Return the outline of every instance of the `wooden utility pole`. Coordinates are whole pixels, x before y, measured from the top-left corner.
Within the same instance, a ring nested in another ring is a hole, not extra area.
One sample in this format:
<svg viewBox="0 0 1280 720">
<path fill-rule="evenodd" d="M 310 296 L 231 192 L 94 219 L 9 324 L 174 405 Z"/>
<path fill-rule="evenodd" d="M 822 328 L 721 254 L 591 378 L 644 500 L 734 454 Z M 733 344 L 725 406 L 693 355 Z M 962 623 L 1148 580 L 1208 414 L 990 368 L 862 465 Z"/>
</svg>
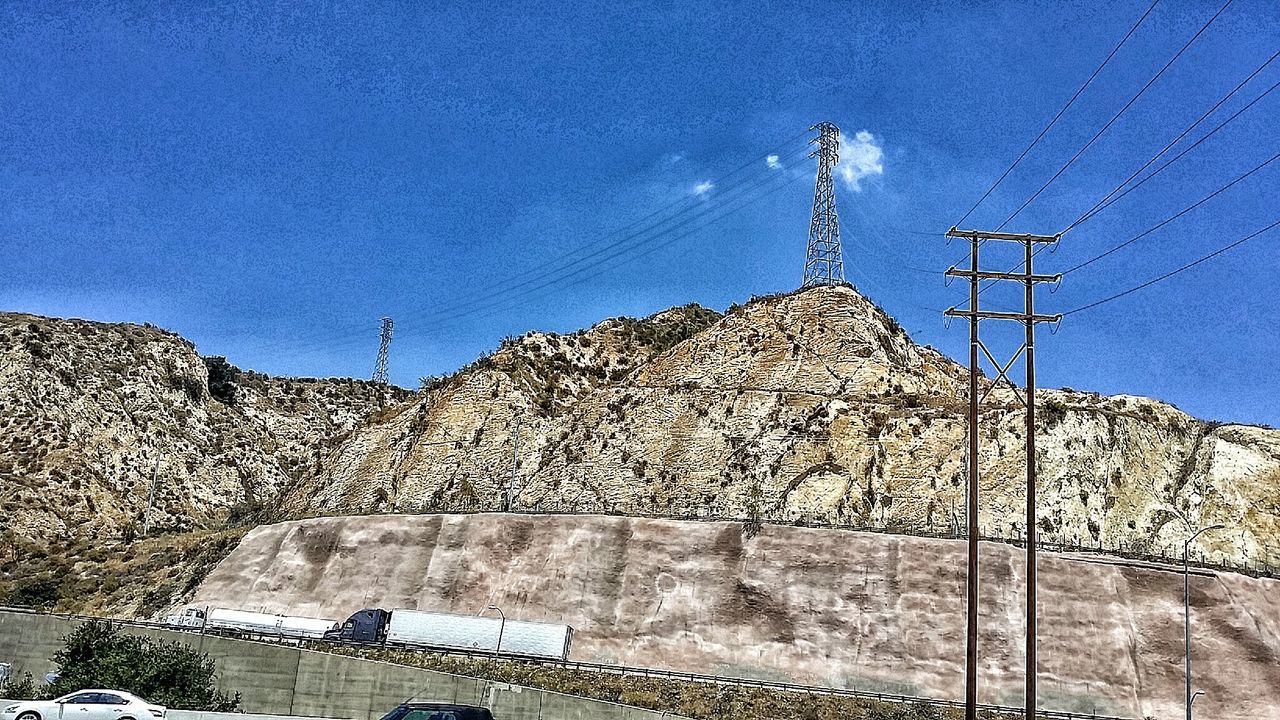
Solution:
<svg viewBox="0 0 1280 720">
<path fill-rule="evenodd" d="M 1039 283 L 1060 281 L 1061 275 L 1036 275 L 1033 271 L 1034 246 L 1055 243 L 1061 237 L 953 229 L 945 234 L 950 238 L 963 238 L 971 241 L 969 269 L 948 268 L 946 276 L 967 278 L 971 284 L 968 309 L 950 308 L 945 313 L 948 317 L 967 317 L 970 326 L 968 436 L 969 443 L 967 499 L 968 521 L 967 619 L 966 636 L 966 720 L 977 720 L 978 600 L 978 510 L 979 506 L 978 429 L 980 405 L 1003 378 L 1026 409 L 1026 509 L 1027 617 L 1026 654 L 1026 720 L 1035 720 L 1037 703 L 1037 570 L 1035 412 L 1035 324 L 1042 322 L 1058 322 L 1062 315 L 1037 315 L 1034 310 L 1034 286 Z M 1000 364 L 980 338 L 980 320 L 1015 320 L 1025 325 L 1025 341 L 1006 363 Z M 1022 312 L 984 311 L 980 309 L 980 282 L 1018 281 L 1024 285 L 1024 308 Z M 978 249 L 987 240 L 1020 243 L 1025 248 L 1021 272 L 996 272 L 980 270 Z M 1015 361 L 1025 353 L 1026 397 L 1019 394 L 1007 373 Z M 994 367 L 998 375 L 985 393 L 979 396 L 980 351 Z"/>
</svg>

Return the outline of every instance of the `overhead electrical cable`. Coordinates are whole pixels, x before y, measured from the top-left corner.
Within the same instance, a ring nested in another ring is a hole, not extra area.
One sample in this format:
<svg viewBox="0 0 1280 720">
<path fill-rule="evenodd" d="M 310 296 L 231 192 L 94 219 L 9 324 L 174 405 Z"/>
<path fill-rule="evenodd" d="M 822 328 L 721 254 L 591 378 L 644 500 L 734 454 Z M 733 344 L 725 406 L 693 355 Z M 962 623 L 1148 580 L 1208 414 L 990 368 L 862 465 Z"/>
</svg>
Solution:
<svg viewBox="0 0 1280 720">
<path fill-rule="evenodd" d="M 1218 10 L 1120 109 L 1064 164 L 1038 189 L 998 226 L 995 230 L 1000 231 L 1006 226 L 1042 194 L 1047 189 L 1113 125 L 1182 55 L 1191 45 L 1195 43 L 1235 0 L 1227 0 Z"/>
<path fill-rule="evenodd" d="M 1089 310 L 1124 297 L 1156 284 L 1203 263 L 1268 232 L 1280 226 L 1280 220 L 1276 220 L 1269 225 L 1229 244 L 1165 274 L 1110 296 L 1073 309 L 1063 313 L 1064 317 Z"/>
<path fill-rule="evenodd" d="M 498 301 L 480 305 L 445 317 L 431 317 L 417 324 L 406 320 L 405 326 L 412 330 L 420 330 L 425 327 L 438 330 L 459 326 L 464 318 L 480 319 L 493 316 L 506 310 L 512 301 L 532 295 L 545 295 L 537 291 L 553 286 L 559 291 L 581 284 L 596 276 L 583 273 L 633 249 L 633 247 L 623 249 L 590 265 L 557 277 Z M 768 195 L 771 188 L 762 193 L 758 193 L 724 212 L 678 235 L 633 255 L 620 260 L 619 264 L 636 260 L 705 229 L 708 224 L 727 216 Z M 327 342 L 295 345 L 294 351 L 310 347 L 342 348 L 360 345 L 366 342 L 366 338 L 350 334 L 344 339 Z M 283 357 L 301 357 L 301 352 L 286 352 Z M 657 235 L 644 241 L 662 240 L 665 235 Z M 793 181 L 799 178 L 789 178 Z"/>
<path fill-rule="evenodd" d="M 1181 159 L 1277 89 L 1280 85 L 1279 80 L 1261 93 L 1176 155 L 1170 158 L 1140 180 L 1117 194 L 1114 190 L 1101 200 L 1089 211 L 1061 232 L 1063 234 L 1079 226 L 1138 188 L 1161 172 Z M 1147 167 L 1181 139 L 1192 129 L 1219 107 L 1262 69 L 1280 56 L 1280 52 L 1277 52 L 1240 84 L 1217 102 L 1212 108 L 1193 123 L 1172 142 L 1145 163 L 1143 167 Z M 1026 264 L 1023 260 L 1008 272 L 1017 272 Z M 1051 246 L 1044 245 L 1034 251 L 1033 258 Z M 994 285 L 996 281 L 991 281 L 980 288 L 979 294 Z M 1141 168 L 1116 189 L 1121 188 L 1142 170 Z M 1217 193 L 1227 188 L 1223 187 Z"/>
<path fill-rule="evenodd" d="M 953 227 L 959 227 L 1016 167 L 1030 152 L 1074 103 L 1083 92 L 1087 88 L 1143 23 L 1155 8 L 1160 0 L 1155 0 L 1132 26 L 1125 35 L 1067 102 L 1058 111 L 1050 121 L 1004 172 L 982 195 L 957 222 L 953 223 Z M 951 264 L 953 267 L 959 264 L 964 258 L 959 258 Z M 985 243 L 985 239 L 979 241 L 979 246 Z"/>
<path fill-rule="evenodd" d="M 1068 231 L 1081 224 L 1121 199 L 1193 150 L 1274 91 L 1280 86 L 1279 80 L 1248 103 L 1189 146 L 1134 184 L 1080 217 L 1067 228 Z"/>
<path fill-rule="evenodd" d="M 1118 251 L 1147 236 L 1192 211 L 1256 173 L 1280 158 L 1279 152 L 1258 165 L 1238 176 L 1229 182 L 1163 220 L 1120 243 L 1062 272 L 1061 275 L 1066 276 Z M 1016 272 L 1024 266 L 1024 261 L 1008 272 Z M 1046 247 L 1042 246 L 1033 253 L 1033 258 Z M 979 294 L 989 286 L 979 288 Z"/>
<path fill-rule="evenodd" d="M 785 167 L 782 172 L 774 171 L 762 180 L 751 184 L 734 201 L 744 200 L 730 207 L 711 205 L 696 215 L 647 238 L 643 237 L 627 246 L 623 246 L 588 264 L 513 294 L 457 312 L 443 315 L 433 312 L 421 317 L 430 328 L 454 327 L 462 318 L 473 316 L 486 317 L 502 311 L 514 300 L 577 276 L 577 279 L 562 285 L 559 290 L 585 282 L 592 277 L 583 273 L 647 245 L 651 246 L 620 261 L 630 262 L 650 254 L 704 229 L 707 224 L 723 218 L 767 196 L 781 187 L 804 177 L 784 172 L 804 162 L 800 160 Z M 673 237 L 666 237 L 669 233 L 694 221 L 703 219 L 707 215 L 714 216 L 705 222 Z M 340 347 L 366 342 L 366 337 L 350 337 L 347 342 L 323 343 L 326 347 Z M 408 330 L 416 327 L 411 323 L 397 321 L 397 328 L 403 324 Z M 296 353 L 288 353 L 286 357 L 296 356 Z M 780 178 L 787 182 L 774 182 Z M 762 188 L 764 192 L 753 192 Z M 770 183 L 777 187 L 769 188 Z M 718 210 L 725 210 L 717 215 Z"/>
<path fill-rule="evenodd" d="M 1164 220 L 1134 236 L 1062 272 L 1064 276 L 1081 269 L 1103 258 L 1108 256 L 1154 232 L 1195 209 L 1249 177 L 1261 170 L 1268 165 L 1280 158 L 1279 152 L 1257 166 L 1237 177 L 1230 182 Z"/>
<path fill-rule="evenodd" d="M 972 214 L 1009 175 L 1042 139 L 1116 55 L 1148 17 L 1160 1 L 1155 0 L 1147 9 L 1084 82 L 1058 111 L 1049 122 L 998 178 L 954 225 L 958 227 Z"/>
<path fill-rule="evenodd" d="M 1199 117 L 1179 134 L 1093 206 L 1082 214 L 1066 228 L 1061 232 L 1064 234 L 1088 219 L 1135 178 L 1139 175 L 1185 137 L 1189 133 L 1217 110 L 1280 55 L 1280 51 L 1277 51 Z"/>
<path fill-rule="evenodd" d="M 672 212 L 670 216 L 656 220 L 640 230 L 622 238 L 621 242 L 653 229 L 666 222 L 705 205 L 702 199 L 685 197 L 662 206 L 645 216 L 629 223 L 558 257 L 499 281 L 499 288 L 495 291 L 492 285 L 477 289 L 470 300 L 435 310 L 444 311 L 493 297 L 495 292 L 505 292 L 528 283 L 511 283 L 523 277 L 541 277 L 538 271 L 551 266 L 561 267 L 573 265 L 582 259 L 564 262 L 565 258 L 585 252 L 596 246 L 605 245 L 610 238 L 625 234 L 628 230 L 641 226 L 665 213 Z M 754 166 L 765 168 L 769 158 L 808 135 L 807 131 L 797 135 L 734 169 L 711 181 L 717 195 L 727 194 L 750 181 L 750 177 L 724 185 L 732 177 Z M 268 346 L 283 346 L 293 344 L 286 339 L 253 346 L 257 349 Z M 807 143 L 795 151 L 789 151 L 787 159 L 808 151 Z M 364 332 L 364 324 L 348 327 L 347 332 Z M 767 172 L 776 174 L 778 170 L 770 168 Z"/>
<path fill-rule="evenodd" d="M 785 173 L 775 173 L 747 186 L 745 190 L 732 200 L 736 205 L 709 206 L 702 211 L 648 237 L 641 237 L 635 242 L 629 245 L 616 244 L 605 248 L 601 251 L 613 250 L 607 254 L 593 253 L 594 261 L 556 277 L 544 278 L 542 283 L 474 307 L 451 313 L 434 312 L 422 318 L 427 322 L 445 319 L 454 320 L 471 315 L 484 308 L 505 306 L 510 300 L 526 296 L 533 292 L 599 267 L 612 260 L 618 259 L 633 251 L 657 241 L 662 241 L 622 261 L 628 262 L 641 258 L 705 228 L 706 224 L 723 218 L 768 195 L 773 190 L 766 187 L 771 184 L 780 186 L 786 184 L 773 182 L 780 178 L 785 178 Z M 705 222 L 675 237 L 664 239 L 668 233 L 708 217 L 713 216 Z M 805 162 L 801 160 L 786 167 L 789 169 Z M 571 266 L 566 266 L 554 272 L 562 272 Z M 766 188 L 764 192 L 754 193 L 760 188 Z M 718 210 L 726 210 L 717 215 Z"/>
<path fill-rule="evenodd" d="M 679 205 L 684 206 L 669 217 L 656 220 L 643 232 L 690 211 L 698 209 L 704 202 L 699 196 L 685 198 L 659 208 L 638 220 L 569 252 L 568 255 L 575 255 L 597 246 L 612 246 L 604 242 L 614 236 L 623 235 L 626 230 L 645 224 Z M 713 191 L 718 195 L 722 195 L 744 184 L 749 180 L 738 181 L 723 190 L 718 191 L 714 190 L 742 171 L 756 167 L 795 142 L 795 141 L 810 134 L 806 131 L 767 151 L 762 155 L 758 155 L 727 173 L 710 181 Z M 501 282 L 506 289 L 515 289 L 527 283 L 508 284 L 520 276 L 532 276 L 548 266 L 556 264 L 556 261 L 549 261 L 529 269 L 513 277 Z M 807 155 L 809 147 L 807 143 L 797 151 L 789 151 L 785 157 L 780 159 L 785 162 L 803 153 Z M 765 174 L 777 174 L 781 169 L 765 165 L 764 170 Z M 564 263 L 566 267 L 598 254 L 598 250 L 570 263 Z M 466 302 L 440 308 L 442 312 L 465 306 Z M 617 242 L 626 242 L 625 237 Z M 633 237 L 637 232 L 628 236 Z"/>
<path fill-rule="evenodd" d="M 644 244 L 646 234 L 669 231 L 714 211 L 716 206 L 708 205 L 708 201 L 720 202 L 751 191 L 762 184 L 756 176 L 749 176 L 716 190 L 708 199 L 696 199 L 687 204 L 684 199 L 649 214 L 646 218 L 651 218 L 682 205 L 672 215 L 660 219 L 611 243 L 602 242 L 621 233 L 615 231 L 574 251 L 570 255 L 594 248 L 598 248 L 568 263 L 561 258 L 516 275 L 510 279 L 528 276 L 527 280 L 517 283 L 501 282 L 484 285 L 473 300 L 440 308 L 432 308 L 428 316 L 443 315 L 455 310 L 464 309 L 479 302 L 490 301 L 509 295 L 513 292 L 553 273 L 561 272 L 628 243 Z M 763 163 L 765 158 L 776 153 L 777 148 L 723 176 L 712 184 L 722 184 L 724 180 L 755 164 Z M 295 346 L 297 341 L 279 340 L 253 346 L 257 350 Z M 771 180 L 795 166 L 798 162 L 775 169 L 771 167 L 765 171 L 764 179 Z M 364 326 L 354 326 L 347 332 L 338 331 L 340 335 L 364 333 Z M 788 160 L 807 154 L 809 150 L 805 147 L 789 155 Z M 661 227 L 688 214 L 695 211 L 692 216 L 665 229 Z M 537 273 L 536 270 L 554 265 L 547 273 Z M 641 222 L 635 222 L 626 227 L 634 227 Z M 794 139 L 783 145 L 789 145 Z"/>
</svg>

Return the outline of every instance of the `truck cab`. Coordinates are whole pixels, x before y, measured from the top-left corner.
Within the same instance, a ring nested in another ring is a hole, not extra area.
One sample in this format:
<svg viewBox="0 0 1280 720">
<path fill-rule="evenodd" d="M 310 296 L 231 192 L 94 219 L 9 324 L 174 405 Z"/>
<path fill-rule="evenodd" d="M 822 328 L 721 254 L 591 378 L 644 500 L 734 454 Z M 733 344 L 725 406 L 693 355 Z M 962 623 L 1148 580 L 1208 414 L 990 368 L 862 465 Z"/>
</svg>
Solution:
<svg viewBox="0 0 1280 720">
<path fill-rule="evenodd" d="M 180 614 L 170 615 L 166 617 L 165 624 L 172 627 L 193 628 L 202 628 L 206 621 L 206 615 L 204 610 L 192 607 L 188 607 Z"/>
<path fill-rule="evenodd" d="M 346 621 L 324 633 L 324 639 L 351 642 L 381 643 L 385 640 L 387 626 L 391 617 L 391 613 L 385 610 L 376 608 L 367 608 L 359 611 L 350 616 Z"/>
</svg>

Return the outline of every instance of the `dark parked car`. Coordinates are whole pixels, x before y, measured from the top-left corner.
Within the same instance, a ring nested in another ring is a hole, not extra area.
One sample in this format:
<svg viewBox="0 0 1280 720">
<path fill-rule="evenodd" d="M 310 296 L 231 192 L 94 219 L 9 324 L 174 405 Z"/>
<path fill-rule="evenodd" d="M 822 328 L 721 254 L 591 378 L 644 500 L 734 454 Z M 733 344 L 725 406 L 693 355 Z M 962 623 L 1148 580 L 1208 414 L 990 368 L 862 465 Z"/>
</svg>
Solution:
<svg viewBox="0 0 1280 720">
<path fill-rule="evenodd" d="M 495 720 L 489 709 L 480 706 L 462 705 L 446 703 L 416 702 L 408 702 L 400 705 L 384 716 L 380 720 Z"/>
</svg>

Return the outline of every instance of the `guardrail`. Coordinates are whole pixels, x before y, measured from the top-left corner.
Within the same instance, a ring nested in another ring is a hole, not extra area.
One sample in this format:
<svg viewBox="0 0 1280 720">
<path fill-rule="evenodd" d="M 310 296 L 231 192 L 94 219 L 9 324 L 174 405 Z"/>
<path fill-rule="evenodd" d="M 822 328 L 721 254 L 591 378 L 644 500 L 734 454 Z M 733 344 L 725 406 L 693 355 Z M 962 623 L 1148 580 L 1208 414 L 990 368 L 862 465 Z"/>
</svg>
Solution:
<svg viewBox="0 0 1280 720">
<path fill-rule="evenodd" d="M 910 695 L 782 682 L 731 676 L 722 676 L 652 668 L 552 659 L 516 654 L 425 645 L 371 643 L 307 638 L 293 635 L 218 631 L 201 628 L 171 626 L 160 622 L 56 613 L 37 608 L 10 607 L 0 606 L 0 610 L 27 614 L 52 616 L 72 620 L 107 620 L 121 625 L 237 639 L 324 651 L 325 647 L 343 647 L 358 650 L 390 650 L 416 652 L 447 656 L 524 663 L 581 672 L 587 672 L 769 690 L 809 695 L 839 696 L 901 704 L 920 704 L 963 709 L 964 702 Z M 1047 720 L 1135 720 L 1128 717 L 1066 711 L 1039 710 L 1038 716 Z M 1024 708 L 991 704 L 979 704 L 980 710 L 1020 715 L 1024 712 Z"/>
</svg>

